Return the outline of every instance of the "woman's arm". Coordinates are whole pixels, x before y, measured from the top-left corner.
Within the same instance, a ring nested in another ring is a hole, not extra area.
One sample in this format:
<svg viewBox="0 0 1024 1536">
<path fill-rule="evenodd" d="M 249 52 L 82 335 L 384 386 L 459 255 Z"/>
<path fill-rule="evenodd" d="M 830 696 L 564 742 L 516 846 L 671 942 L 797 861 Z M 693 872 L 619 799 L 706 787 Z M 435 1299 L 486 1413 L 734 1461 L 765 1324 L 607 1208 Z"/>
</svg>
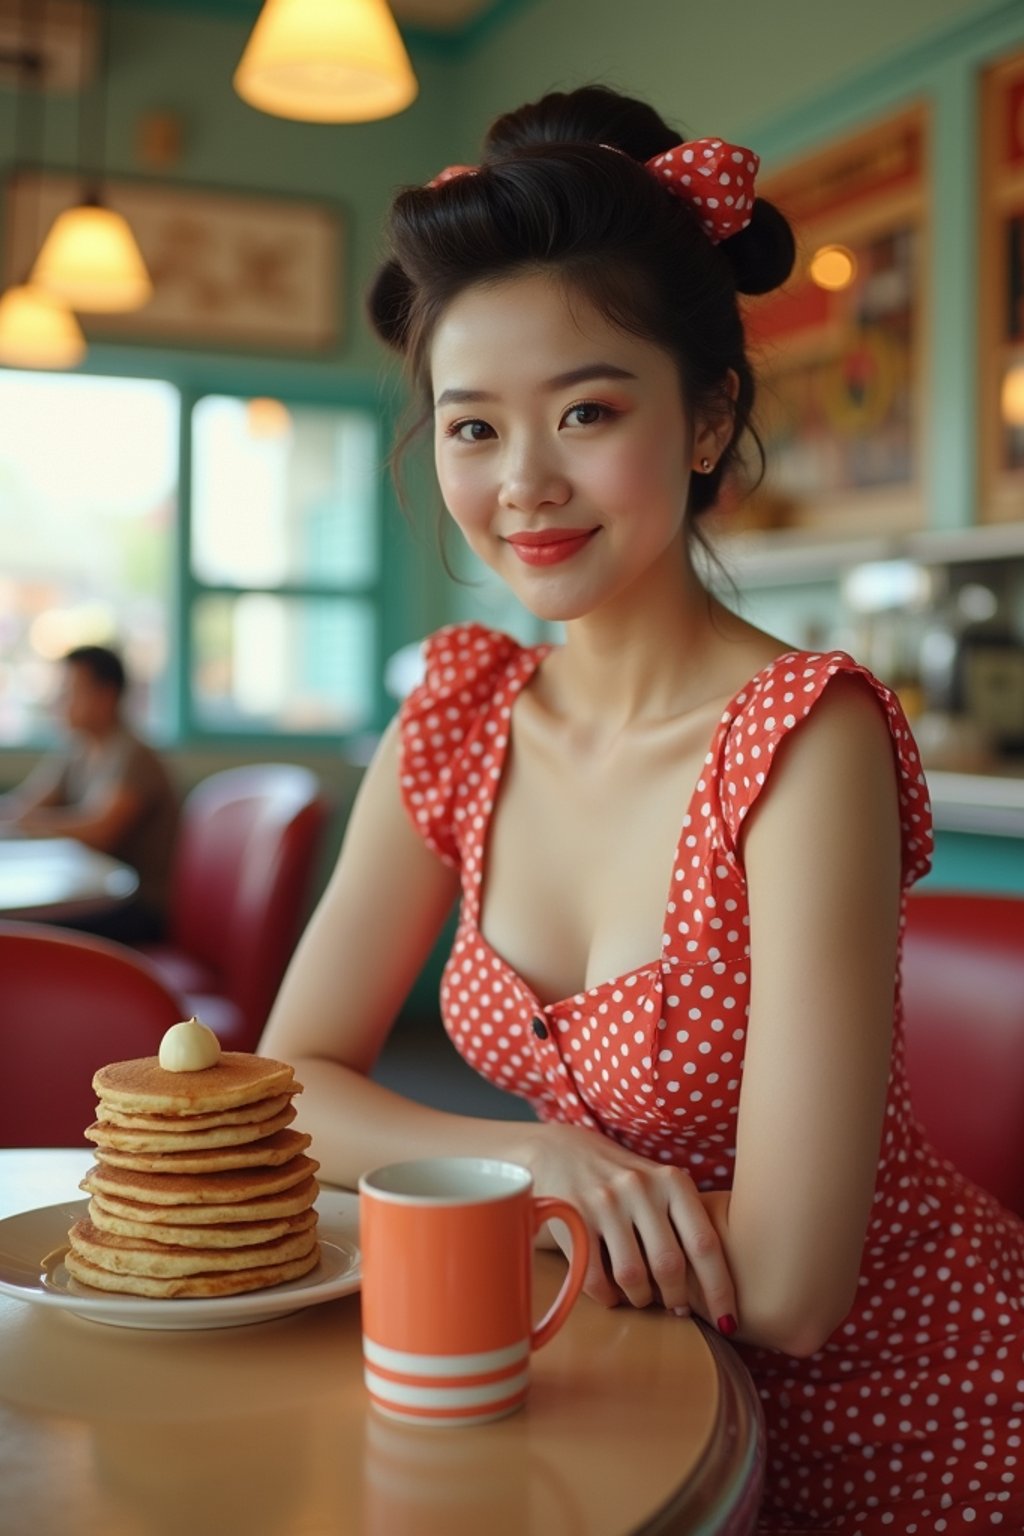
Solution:
<svg viewBox="0 0 1024 1536">
<path fill-rule="evenodd" d="M 293 957 L 262 1038 L 259 1052 L 294 1063 L 305 1090 L 298 1103 L 300 1125 L 314 1136 L 314 1150 L 327 1180 L 354 1187 L 363 1171 L 398 1158 L 457 1153 L 505 1155 L 516 1125 L 444 1113 L 406 1099 L 368 1079 L 398 1012 L 429 955 L 458 895 L 458 876 L 431 851 L 413 829 L 399 797 L 397 722 L 392 722 L 360 787 L 335 871 Z"/>
<path fill-rule="evenodd" d="M 899 924 L 901 845 L 897 786 L 892 740 L 877 700 L 857 678 L 835 677 L 806 723 L 784 740 L 767 786 L 744 827 L 741 849 L 748 879 L 751 955 L 751 1004 L 738 1121 L 736 1167 L 731 1195 L 708 1198 L 738 1289 L 742 1335 L 801 1356 L 820 1347 L 852 1306 L 876 1178 L 889 1068 Z"/>
</svg>

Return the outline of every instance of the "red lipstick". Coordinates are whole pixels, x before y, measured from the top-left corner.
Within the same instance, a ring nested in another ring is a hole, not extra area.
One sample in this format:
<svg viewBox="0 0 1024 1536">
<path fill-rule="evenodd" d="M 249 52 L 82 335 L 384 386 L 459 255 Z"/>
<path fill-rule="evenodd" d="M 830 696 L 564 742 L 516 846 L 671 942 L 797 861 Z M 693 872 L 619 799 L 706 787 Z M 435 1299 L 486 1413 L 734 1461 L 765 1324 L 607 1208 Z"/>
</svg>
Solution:
<svg viewBox="0 0 1024 1536">
<path fill-rule="evenodd" d="M 534 566 L 546 566 L 564 561 L 582 550 L 598 530 L 594 528 L 576 529 L 551 528 L 532 532 L 522 532 L 511 535 L 506 540 L 524 563 Z"/>
</svg>

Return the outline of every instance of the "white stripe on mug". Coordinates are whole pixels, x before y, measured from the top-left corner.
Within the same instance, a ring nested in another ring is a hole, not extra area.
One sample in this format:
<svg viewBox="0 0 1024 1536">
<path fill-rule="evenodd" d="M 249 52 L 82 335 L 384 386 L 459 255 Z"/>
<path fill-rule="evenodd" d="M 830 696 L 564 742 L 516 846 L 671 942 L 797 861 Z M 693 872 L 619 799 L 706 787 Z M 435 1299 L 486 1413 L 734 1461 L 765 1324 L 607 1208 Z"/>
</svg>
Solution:
<svg viewBox="0 0 1024 1536">
<path fill-rule="evenodd" d="M 368 1363 L 387 1371 L 423 1377 L 463 1377 L 501 1371 L 529 1358 L 531 1342 L 526 1338 L 519 1343 L 500 1349 L 472 1354 L 442 1355 L 412 1353 L 388 1348 L 364 1336 L 363 1345 L 364 1358 Z"/>
<path fill-rule="evenodd" d="M 364 1370 L 365 1385 L 374 1397 L 396 1409 L 440 1409 L 444 1410 L 482 1408 L 510 1399 L 527 1390 L 530 1373 L 525 1369 L 512 1377 L 503 1377 L 483 1385 L 468 1387 L 448 1387 L 422 1386 L 396 1382 L 379 1376 L 367 1365 Z"/>
</svg>

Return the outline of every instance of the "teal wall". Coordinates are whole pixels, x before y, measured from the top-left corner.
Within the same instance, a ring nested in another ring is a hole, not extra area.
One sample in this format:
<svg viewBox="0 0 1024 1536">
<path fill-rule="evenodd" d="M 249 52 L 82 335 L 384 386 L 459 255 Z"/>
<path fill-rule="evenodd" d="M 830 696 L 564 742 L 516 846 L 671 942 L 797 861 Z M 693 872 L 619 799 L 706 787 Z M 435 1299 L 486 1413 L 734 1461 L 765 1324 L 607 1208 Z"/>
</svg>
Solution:
<svg viewBox="0 0 1024 1536">
<path fill-rule="evenodd" d="M 633 0 L 534 0 L 518 9 L 480 44 L 465 79 L 462 100 L 466 150 L 473 149 L 487 120 L 497 111 L 551 89 L 569 88 L 589 80 L 600 80 L 651 99 L 663 114 L 696 133 L 737 136 L 786 116 L 805 102 L 816 102 L 953 24 L 971 24 L 992 12 L 1012 8 L 989 0 L 773 0 Z"/>
<path fill-rule="evenodd" d="M 932 888 L 957 889 L 1024 894 L 1024 839 L 941 832 L 936 835 L 936 844 L 932 870 L 921 885 Z"/>
</svg>

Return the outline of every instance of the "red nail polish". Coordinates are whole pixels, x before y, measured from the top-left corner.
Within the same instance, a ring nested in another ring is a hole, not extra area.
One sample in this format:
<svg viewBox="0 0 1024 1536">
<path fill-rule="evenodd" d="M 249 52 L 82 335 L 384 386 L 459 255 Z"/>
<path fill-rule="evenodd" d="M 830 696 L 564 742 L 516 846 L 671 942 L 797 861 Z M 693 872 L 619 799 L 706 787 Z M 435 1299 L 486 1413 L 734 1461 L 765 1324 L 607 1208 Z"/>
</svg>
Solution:
<svg viewBox="0 0 1024 1536">
<path fill-rule="evenodd" d="M 736 1333 L 738 1325 L 735 1317 L 731 1314 L 725 1314 L 717 1319 L 717 1327 L 719 1332 L 728 1337 Z"/>
</svg>

